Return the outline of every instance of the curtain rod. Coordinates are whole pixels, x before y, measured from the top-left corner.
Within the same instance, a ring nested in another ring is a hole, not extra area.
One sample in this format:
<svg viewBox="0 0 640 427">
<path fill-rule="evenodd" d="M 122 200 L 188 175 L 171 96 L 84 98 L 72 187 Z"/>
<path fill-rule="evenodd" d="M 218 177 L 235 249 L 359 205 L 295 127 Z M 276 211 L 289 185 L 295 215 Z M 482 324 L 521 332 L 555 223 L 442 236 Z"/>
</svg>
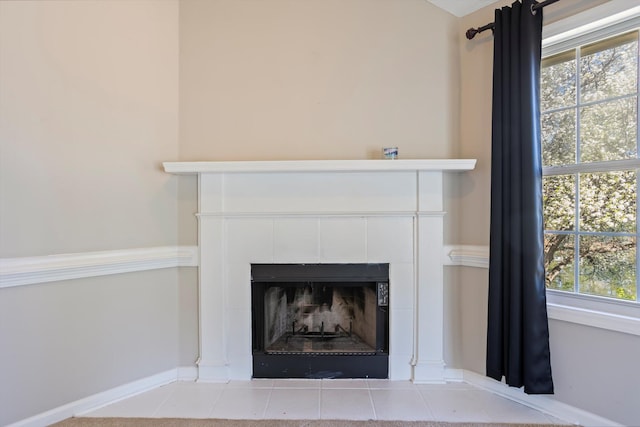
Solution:
<svg viewBox="0 0 640 427">
<path fill-rule="evenodd" d="M 490 29 L 493 30 L 495 25 L 493 21 L 481 27 L 475 28 L 469 28 L 466 32 L 466 38 L 469 40 L 473 39 L 475 36 L 477 34 Z M 531 6 L 532 13 L 541 8 L 559 1 L 560 0 L 546 0 L 539 3 L 535 3 L 537 4 Z"/>
</svg>

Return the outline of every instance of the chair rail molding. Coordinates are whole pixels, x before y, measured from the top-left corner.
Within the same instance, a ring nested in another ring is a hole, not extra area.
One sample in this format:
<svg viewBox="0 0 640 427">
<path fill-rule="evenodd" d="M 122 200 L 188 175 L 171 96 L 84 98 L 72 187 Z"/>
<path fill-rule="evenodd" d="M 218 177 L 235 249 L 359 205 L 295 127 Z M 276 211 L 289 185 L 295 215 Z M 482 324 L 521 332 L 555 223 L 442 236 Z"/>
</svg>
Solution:
<svg viewBox="0 0 640 427">
<path fill-rule="evenodd" d="M 595 309 L 590 309 L 571 305 L 571 302 L 558 303 L 555 292 L 548 292 L 547 310 L 549 319 L 562 321 L 640 336 L 640 318 L 632 316 Z M 445 245 L 443 256 L 445 266 L 459 266 L 489 269 L 489 247 L 485 245 Z M 564 299 L 577 296 L 569 294 Z"/>
<path fill-rule="evenodd" d="M 489 247 L 485 245 L 445 245 L 445 249 L 444 264 L 451 266 L 461 266 L 481 268 L 489 268 Z"/>
<path fill-rule="evenodd" d="M 5 258 L 0 259 L 0 288 L 4 288 L 73 279 L 166 268 L 177 267 L 194 267 L 199 265 L 197 246 L 161 246 L 156 247 L 124 249 L 27 257 Z"/>
</svg>

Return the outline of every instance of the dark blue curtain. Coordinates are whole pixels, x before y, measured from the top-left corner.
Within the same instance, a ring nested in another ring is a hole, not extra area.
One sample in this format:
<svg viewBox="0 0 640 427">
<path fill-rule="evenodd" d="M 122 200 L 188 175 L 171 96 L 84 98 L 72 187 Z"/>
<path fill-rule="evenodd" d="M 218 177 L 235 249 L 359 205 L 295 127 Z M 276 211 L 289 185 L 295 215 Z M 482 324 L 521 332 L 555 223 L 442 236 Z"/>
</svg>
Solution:
<svg viewBox="0 0 640 427">
<path fill-rule="evenodd" d="M 532 11 L 535 0 L 525 0 L 495 11 L 492 128 L 491 217 L 487 360 L 487 375 L 499 381 L 504 377 L 507 385 L 524 388 L 524 392 L 532 394 L 553 394 L 550 360 L 549 338 L 545 291 L 540 120 L 539 97 L 542 20 L 542 9 Z"/>
</svg>

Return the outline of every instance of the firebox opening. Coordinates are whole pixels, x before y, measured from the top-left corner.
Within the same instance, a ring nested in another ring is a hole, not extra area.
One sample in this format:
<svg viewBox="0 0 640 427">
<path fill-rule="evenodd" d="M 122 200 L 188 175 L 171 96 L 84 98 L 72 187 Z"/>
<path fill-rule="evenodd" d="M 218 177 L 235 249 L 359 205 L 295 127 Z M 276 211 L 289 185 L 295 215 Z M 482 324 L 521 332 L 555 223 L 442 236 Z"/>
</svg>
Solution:
<svg viewBox="0 0 640 427">
<path fill-rule="evenodd" d="M 252 268 L 252 302 L 254 378 L 296 378 L 300 377 L 323 378 L 333 377 L 348 378 L 386 378 L 388 374 L 388 264 L 254 264 Z"/>
<path fill-rule="evenodd" d="M 360 286 L 337 286 L 333 284 L 312 282 L 284 287 L 280 286 L 269 286 L 265 292 L 265 351 L 270 354 L 302 353 L 313 352 L 333 352 L 376 353 L 376 289 L 374 284 L 364 284 Z"/>
</svg>

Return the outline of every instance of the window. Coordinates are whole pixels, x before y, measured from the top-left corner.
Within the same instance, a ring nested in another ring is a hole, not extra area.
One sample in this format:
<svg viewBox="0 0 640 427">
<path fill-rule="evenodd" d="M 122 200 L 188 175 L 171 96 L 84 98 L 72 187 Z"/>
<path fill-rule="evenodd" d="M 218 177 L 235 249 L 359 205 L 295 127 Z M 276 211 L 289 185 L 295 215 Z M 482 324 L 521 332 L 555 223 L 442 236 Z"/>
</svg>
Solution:
<svg viewBox="0 0 640 427">
<path fill-rule="evenodd" d="M 640 161 L 638 155 L 639 32 L 637 27 L 630 31 L 587 43 L 576 42 L 575 47 L 550 54 L 543 59 L 541 73 L 541 124 L 542 134 L 546 285 L 549 290 L 638 303 L 638 283 L 640 279 L 638 242 L 638 197 Z"/>
</svg>

